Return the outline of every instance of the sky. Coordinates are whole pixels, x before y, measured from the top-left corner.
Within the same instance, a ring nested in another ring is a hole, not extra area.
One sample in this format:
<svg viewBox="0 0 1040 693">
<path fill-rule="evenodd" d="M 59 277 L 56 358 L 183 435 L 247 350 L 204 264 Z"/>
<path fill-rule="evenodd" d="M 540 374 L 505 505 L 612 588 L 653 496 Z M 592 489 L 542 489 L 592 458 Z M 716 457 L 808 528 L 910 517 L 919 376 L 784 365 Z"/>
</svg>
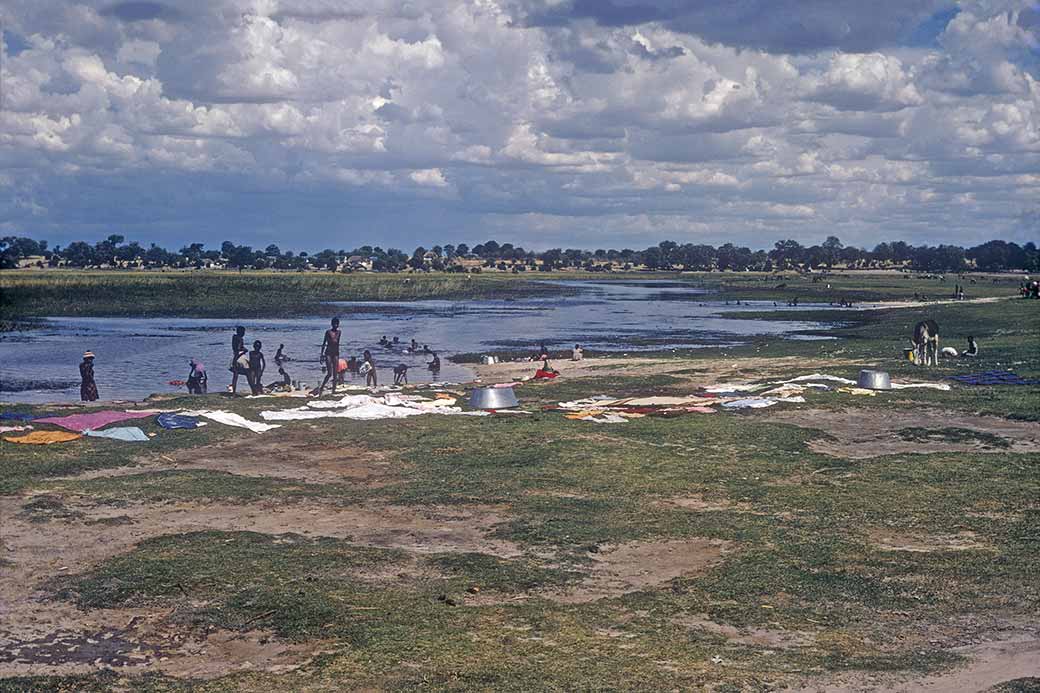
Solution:
<svg viewBox="0 0 1040 693">
<path fill-rule="evenodd" d="M 665 240 L 769 248 L 779 238 L 814 244 L 833 234 L 850 245 L 871 247 L 882 240 L 971 245 L 995 238 L 1020 242 L 1040 240 L 1040 3 L 1029 0 L 351 0 L 4 0 L 0 117 L 0 233 L 32 236 L 60 244 L 117 234 L 174 248 L 192 242 L 313 249 L 374 245 L 403 248 L 494 239 L 526 247 L 642 248 Z"/>
</svg>

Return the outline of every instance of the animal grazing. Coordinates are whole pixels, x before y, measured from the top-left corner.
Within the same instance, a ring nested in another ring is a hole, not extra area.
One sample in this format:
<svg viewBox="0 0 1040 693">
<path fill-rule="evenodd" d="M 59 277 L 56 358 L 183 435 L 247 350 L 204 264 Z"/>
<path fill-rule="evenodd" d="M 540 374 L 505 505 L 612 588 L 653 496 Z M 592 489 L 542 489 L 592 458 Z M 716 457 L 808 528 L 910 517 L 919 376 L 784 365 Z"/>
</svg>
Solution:
<svg viewBox="0 0 1040 693">
<path fill-rule="evenodd" d="M 939 346 L 939 332 L 937 323 L 931 319 L 918 322 L 913 329 L 912 341 L 915 351 L 915 359 L 917 364 L 938 366 Z"/>
</svg>

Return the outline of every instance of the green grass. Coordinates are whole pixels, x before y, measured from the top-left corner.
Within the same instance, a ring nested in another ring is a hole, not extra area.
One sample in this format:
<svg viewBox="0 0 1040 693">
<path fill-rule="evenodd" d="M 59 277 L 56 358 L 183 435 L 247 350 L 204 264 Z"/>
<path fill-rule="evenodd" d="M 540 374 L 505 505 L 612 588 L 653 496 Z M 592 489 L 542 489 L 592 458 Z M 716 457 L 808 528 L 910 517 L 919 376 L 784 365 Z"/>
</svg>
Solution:
<svg viewBox="0 0 1040 693">
<path fill-rule="evenodd" d="M 240 317 L 247 318 L 328 315 L 351 311 L 346 307 L 325 305 L 330 301 L 410 301 L 426 299 L 468 299 L 509 298 L 560 293 L 568 289 L 503 274 L 469 275 L 447 274 L 354 274 L 198 271 L 190 272 L 59 271 L 24 273 L 3 272 L 0 276 L 4 320 L 49 316 L 101 316 L 112 317 L 149 316 Z"/>
</svg>

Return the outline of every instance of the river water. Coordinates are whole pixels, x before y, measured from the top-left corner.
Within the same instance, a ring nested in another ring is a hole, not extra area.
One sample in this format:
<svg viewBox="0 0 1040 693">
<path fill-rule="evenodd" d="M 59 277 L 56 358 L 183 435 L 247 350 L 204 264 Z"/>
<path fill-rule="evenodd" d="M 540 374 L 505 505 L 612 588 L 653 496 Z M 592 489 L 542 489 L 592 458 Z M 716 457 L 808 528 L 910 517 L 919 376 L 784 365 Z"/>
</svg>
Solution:
<svg viewBox="0 0 1040 693">
<path fill-rule="evenodd" d="M 675 281 L 639 281 L 567 282 L 580 290 L 572 295 L 497 301 L 424 301 L 408 303 L 359 302 L 344 304 L 342 356 L 371 349 L 379 370 L 380 384 L 392 382 L 392 365 L 408 364 L 410 382 L 463 381 L 472 378 L 472 371 L 447 360 L 454 353 L 536 350 L 541 342 L 557 350 L 579 343 L 589 350 L 629 353 L 647 350 L 681 349 L 738 344 L 749 336 L 775 335 L 779 338 L 802 338 L 796 332 L 821 328 L 821 324 L 796 321 L 766 321 L 719 314 L 775 308 L 771 301 L 724 305 L 701 290 Z M 274 354 L 280 343 L 294 360 L 285 366 L 291 377 L 313 388 L 322 380 L 318 356 L 327 318 L 237 320 L 180 318 L 47 318 L 42 328 L 0 336 L 0 402 L 42 403 L 79 400 L 78 364 L 85 349 L 96 353 L 95 373 L 102 399 L 141 399 L 152 393 L 185 391 L 167 381 L 187 378 L 189 357 L 202 361 L 208 369 L 210 393 L 224 390 L 229 383 L 230 341 L 235 324 L 245 325 L 247 345 L 259 338 L 269 365 L 264 381 L 275 380 Z M 429 356 L 379 348 L 377 343 L 381 336 L 398 337 L 403 347 L 413 338 L 440 354 L 443 368 L 436 377 L 425 368 Z M 244 377 L 240 378 L 239 392 L 248 392 Z"/>
</svg>

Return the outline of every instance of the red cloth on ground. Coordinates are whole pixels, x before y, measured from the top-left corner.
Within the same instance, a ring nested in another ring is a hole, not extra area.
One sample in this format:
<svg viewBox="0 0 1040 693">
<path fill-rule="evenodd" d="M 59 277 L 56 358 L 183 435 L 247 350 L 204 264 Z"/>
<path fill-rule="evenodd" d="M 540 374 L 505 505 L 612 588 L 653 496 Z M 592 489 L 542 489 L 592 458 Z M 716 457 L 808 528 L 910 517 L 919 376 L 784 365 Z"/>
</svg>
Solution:
<svg viewBox="0 0 1040 693">
<path fill-rule="evenodd" d="M 539 368 L 534 375 L 534 379 L 552 379 L 558 376 L 558 373 L 545 371 Z"/>
<path fill-rule="evenodd" d="M 104 411 L 73 415 L 62 417 L 52 417 L 36 419 L 34 423 L 44 423 L 57 425 L 72 431 L 81 432 L 88 430 L 95 430 L 111 423 L 132 419 L 146 418 L 154 415 L 154 412 L 124 411 L 105 410 Z"/>
</svg>

